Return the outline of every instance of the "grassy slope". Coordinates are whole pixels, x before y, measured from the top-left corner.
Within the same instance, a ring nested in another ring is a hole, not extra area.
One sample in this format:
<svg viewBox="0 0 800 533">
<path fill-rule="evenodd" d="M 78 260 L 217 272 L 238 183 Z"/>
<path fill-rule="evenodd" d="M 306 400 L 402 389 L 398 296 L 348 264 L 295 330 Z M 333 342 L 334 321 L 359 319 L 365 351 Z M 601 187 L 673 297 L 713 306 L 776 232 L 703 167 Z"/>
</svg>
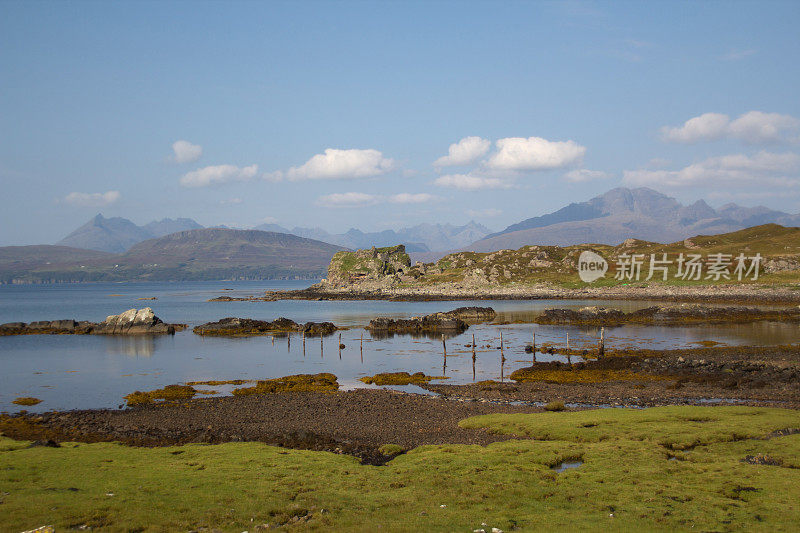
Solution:
<svg viewBox="0 0 800 533">
<path fill-rule="evenodd" d="M 588 285 L 579 280 L 575 263 L 581 251 L 590 249 L 599 253 L 609 261 L 609 271 L 603 279 L 594 282 L 590 286 L 615 286 L 637 282 L 615 280 L 615 260 L 621 253 L 645 255 L 640 282 L 644 282 L 648 274 L 650 254 L 655 254 L 658 260 L 664 252 L 668 254 L 668 259 L 675 260 L 679 254 L 701 254 L 705 260 L 710 254 L 720 253 L 731 254 L 735 257 L 740 253 L 750 256 L 760 253 L 764 259 L 786 257 L 796 260 L 800 257 L 800 228 L 789 228 L 774 224 L 769 224 L 720 235 L 691 237 L 691 247 L 684 241 L 668 244 L 637 241 L 632 246 L 624 244 L 616 246 L 590 244 L 564 247 L 550 246 L 527 247 L 491 253 L 459 252 L 444 257 L 435 264 L 443 270 L 439 273 L 427 273 L 414 282 L 406 285 L 433 285 L 443 282 L 461 282 L 473 269 L 480 269 L 487 273 L 495 269 L 498 273 L 508 272 L 511 277 L 499 276 L 496 282 L 502 285 L 518 284 L 522 285 L 549 282 L 568 287 L 584 287 Z M 762 265 L 758 283 L 800 283 L 800 271 L 766 274 Z M 658 272 L 652 283 L 671 285 L 694 285 L 732 282 L 723 279 L 716 281 L 710 280 L 690 281 L 673 278 L 677 266 L 672 266 L 667 282 L 662 281 Z M 529 264 L 543 252 L 547 254 L 546 260 L 552 262 L 550 266 L 539 267 Z M 742 283 L 753 283 L 748 277 Z"/>
<path fill-rule="evenodd" d="M 257 523 L 285 523 L 294 515 L 310 513 L 310 520 L 286 526 L 290 529 L 375 531 L 379 526 L 390 531 L 472 531 L 484 523 L 508 531 L 515 525 L 523 530 L 668 530 L 693 528 L 698 531 L 753 530 L 795 530 L 800 521 L 800 468 L 800 450 L 800 434 L 754 441 L 778 428 L 800 427 L 800 413 L 786 410 L 725 407 L 671 407 L 642 410 L 612 410 L 475 417 L 461 424 L 533 436 L 487 446 L 425 446 L 398 457 L 383 467 L 362 466 L 350 457 L 320 452 L 286 450 L 255 443 L 185 446 L 177 448 L 129 448 L 114 444 L 68 445 L 61 448 L 25 448 L 25 444 L 0 438 L 0 494 L 3 530 L 21 530 L 45 524 L 104 526 L 111 530 L 182 530 L 207 526 L 232 531 L 252 530 Z M 761 452 L 783 460 L 785 467 L 745 464 L 742 457 Z M 549 466 L 574 457 L 586 461 L 580 468 L 556 474 Z M 682 460 L 668 461 L 669 455 L 680 455 Z M 689 452 L 674 451 L 691 445 Z"/>
</svg>

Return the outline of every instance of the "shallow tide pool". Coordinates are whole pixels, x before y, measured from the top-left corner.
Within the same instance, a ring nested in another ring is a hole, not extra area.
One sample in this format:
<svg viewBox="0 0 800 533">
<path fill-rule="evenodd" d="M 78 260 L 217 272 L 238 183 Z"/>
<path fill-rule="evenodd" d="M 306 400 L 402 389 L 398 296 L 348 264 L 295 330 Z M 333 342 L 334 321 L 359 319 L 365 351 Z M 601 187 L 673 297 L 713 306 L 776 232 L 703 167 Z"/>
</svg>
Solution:
<svg viewBox="0 0 800 533">
<path fill-rule="evenodd" d="M 357 379 L 380 372 L 405 371 L 448 377 L 447 383 L 465 383 L 487 379 L 506 380 L 511 372 L 532 362 L 524 350 L 536 332 L 537 347 L 549 342 L 564 347 L 568 334 L 571 346 L 596 351 L 600 328 L 520 324 L 471 326 L 465 333 L 446 339 L 447 357 L 443 355 L 442 338 L 404 335 L 375 339 L 363 328 L 375 316 L 412 317 L 466 305 L 492 306 L 499 314 L 497 322 L 528 320 L 546 308 L 603 305 L 629 311 L 659 303 L 652 301 L 585 301 L 575 300 L 408 302 L 362 301 L 297 301 L 213 303 L 205 301 L 218 295 L 258 295 L 266 289 L 303 288 L 309 281 L 279 282 L 213 282 L 0 286 L 0 323 L 67 318 L 97 321 L 130 308 L 152 307 L 157 315 L 167 322 L 188 323 L 190 328 L 173 336 L 132 336 L 128 337 L 52 335 L 0 337 L 0 411 L 38 411 L 121 406 L 124 394 L 189 381 L 274 378 L 290 374 L 328 372 L 337 375 L 343 388 L 368 387 Z M 760 322 L 749 324 L 672 327 L 636 326 L 606 328 L 607 347 L 682 348 L 709 340 L 727 344 L 780 344 L 800 341 L 800 328 L 795 324 Z M 308 337 L 304 345 L 301 335 L 236 338 L 199 337 L 191 332 L 192 326 L 229 316 L 274 320 L 282 315 L 298 322 L 329 321 L 347 329 L 340 331 L 345 348 L 338 351 L 338 333 L 323 339 Z M 35 407 L 22 407 L 10 403 L 19 396 L 33 396 L 44 401 Z M 537 360 L 566 359 L 561 356 L 537 353 Z M 474 334 L 477 346 L 474 368 L 470 346 Z M 230 387 L 207 387 L 229 394 Z M 502 364 L 500 341 L 502 331 L 504 360 Z M 157 300 L 136 300 L 155 296 Z"/>
</svg>

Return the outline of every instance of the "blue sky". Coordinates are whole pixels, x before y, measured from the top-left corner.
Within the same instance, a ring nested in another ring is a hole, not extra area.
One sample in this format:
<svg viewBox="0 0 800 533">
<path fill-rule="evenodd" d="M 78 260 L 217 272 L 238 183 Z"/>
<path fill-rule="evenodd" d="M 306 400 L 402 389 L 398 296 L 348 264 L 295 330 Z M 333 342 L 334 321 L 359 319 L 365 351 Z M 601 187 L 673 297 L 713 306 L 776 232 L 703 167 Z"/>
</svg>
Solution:
<svg viewBox="0 0 800 533">
<path fill-rule="evenodd" d="M 4 2 L 0 3 L 0 245 L 54 242 L 98 212 L 144 223 L 156 218 L 188 216 L 205 225 L 222 224 L 249 227 L 271 220 L 285 226 L 319 226 L 336 233 L 354 226 L 367 231 L 431 222 L 466 223 L 470 218 L 496 229 L 621 186 L 649 186 L 688 202 L 703 197 L 716 206 L 729 202 L 800 212 L 800 2 Z"/>
</svg>

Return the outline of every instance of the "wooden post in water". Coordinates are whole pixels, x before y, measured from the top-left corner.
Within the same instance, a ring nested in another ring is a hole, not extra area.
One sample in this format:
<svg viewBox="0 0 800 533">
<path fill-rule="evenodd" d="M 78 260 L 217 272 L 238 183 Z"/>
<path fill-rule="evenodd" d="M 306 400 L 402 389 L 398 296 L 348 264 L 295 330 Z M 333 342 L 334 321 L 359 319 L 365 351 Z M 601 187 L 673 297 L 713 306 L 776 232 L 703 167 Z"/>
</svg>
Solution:
<svg viewBox="0 0 800 533">
<path fill-rule="evenodd" d="M 600 343 L 599 345 L 598 358 L 602 358 L 604 355 L 604 327 L 601 327 Z"/>
<path fill-rule="evenodd" d="M 446 349 L 444 335 L 442 335 L 443 351 L 443 371 L 442 376 L 446 375 Z"/>
<path fill-rule="evenodd" d="M 320 333 L 320 342 L 321 354 L 321 358 L 324 358 L 323 338 L 323 337 L 322 333 Z"/>
<path fill-rule="evenodd" d="M 535 330 L 532 334 L 533 339 L 532 344 L 532 362 L 535 363 L 536 361 L 536 341 Z"/>
<path fill-rule="evenodd" d="M 505 361 L 504 351 L 503 340 L 503 334 L 501 329 L 500 332 L 500 345 L 501 357 L 501 361 Z"/>
<path fill-rule="evenodd" d="M 568 364 L 572 365 L 571 364 L 571 357 L 569 349 L 569 333 L 566 333 L 567 345 L 567 354 Z"/>
<path fill-rule="evenodd" d="M 339 344 L 338 345 L 338 351 L 339 357 L 341 360 L 342 354 L 341 356 L 342 344 L 341 337 L 341 333 L 339 333 L 338 340 Z"/>
<path fill-rule="evenodd" d="M 275 339 L 274 335 L 271 335 L 272 342 L 272 346 L 274 346 L 275 342 L 275 340 L 273 339 Z"/>
<path fill-rule="evenodd" d="M 360 343 L 360 350 L 361 362 L 363 365 L 363 331 L 361 332 Z"/>
<path fill-rule="evenodd" d="M 287 353 L 290 352 L 291 338 L 291 333 L 287 333 Z"/>
<path fill-rule="evenodd" d="M 306 334 L 305 330 L 303 330 L 302 339 L 303 353 L 303 357 L 305 357 L 306 349 Z"/>
<path fill-rule="evenodd" d="M 473 333 L 472 338 L 472 363 L 473 377 L 473 381 L 475 380 L 476 376 L 476 345 L 475 336 Z"/>
</svg>

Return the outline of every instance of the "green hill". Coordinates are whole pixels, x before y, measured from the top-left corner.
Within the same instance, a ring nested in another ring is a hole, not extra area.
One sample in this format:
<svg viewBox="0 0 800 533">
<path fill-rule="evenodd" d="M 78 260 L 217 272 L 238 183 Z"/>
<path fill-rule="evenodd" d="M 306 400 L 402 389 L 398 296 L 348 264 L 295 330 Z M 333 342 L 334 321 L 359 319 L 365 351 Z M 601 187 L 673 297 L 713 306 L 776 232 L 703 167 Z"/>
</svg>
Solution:
<svg viewBox="0 0 800 533">
<path fill-rule="evenodd" d="M 418 263 L 412 267 L 406 258 L 393 257 L 384 260 L 376 270 L 373 257 L 364 255 L 364 251 L 337 254 L 329 269 L 327 281 L 322 284 L 333 288 L 351 286 L 357 289 L 419 287 L 449 283 L 478 289 L 483 286 L 528 285 L 552 283 L 566 287 L 576 287 L 590 285 L 581 281 L 578 274 L 578 262 L 582 251 L 593 251 L 608 262 L 608 270 L 603 277 L 593 282 L 594 286 L 613 286 L 645 281 L 650 273 L 651 254 L 658 261 L 667 258 L 667 279 L 663 281 L 663 271 L 655 270 L 652 282 L 678 285 L 739 282 L 736 271 L 737 257 L 742 253 L 747 269 L 751 266 L 753 257 L 760 253 L 758 282 L 787 283 L 800 283 L 800 228 L 767 224 L 720 235 L 698 236 L 674 243 L 665 244 L 629 239 L 616 246 L 588 244 L 563 247 L 530 245 L 514 250 L 501 250 L 489 253 L 460 252 L 447 255 L 435 263 Z M 720 259 L 728 264 L 722 268 L 724 275 L 708 277 L 716 254 L 724 254 Z M 701 264 L 699 280 L 686 276 L 688 260 L 693 257 Z M 624 264 L 632 261 L 635 256 L 640 263 L 640 277 L 620 275 L 631 271 Z M 754 282 L 753 272 L 743 272 L 742 282 Z M 402 258 L 405 267 L 395 265 Z M 679 272 L 681 254 L 684 262 Z"/>
</svg>

